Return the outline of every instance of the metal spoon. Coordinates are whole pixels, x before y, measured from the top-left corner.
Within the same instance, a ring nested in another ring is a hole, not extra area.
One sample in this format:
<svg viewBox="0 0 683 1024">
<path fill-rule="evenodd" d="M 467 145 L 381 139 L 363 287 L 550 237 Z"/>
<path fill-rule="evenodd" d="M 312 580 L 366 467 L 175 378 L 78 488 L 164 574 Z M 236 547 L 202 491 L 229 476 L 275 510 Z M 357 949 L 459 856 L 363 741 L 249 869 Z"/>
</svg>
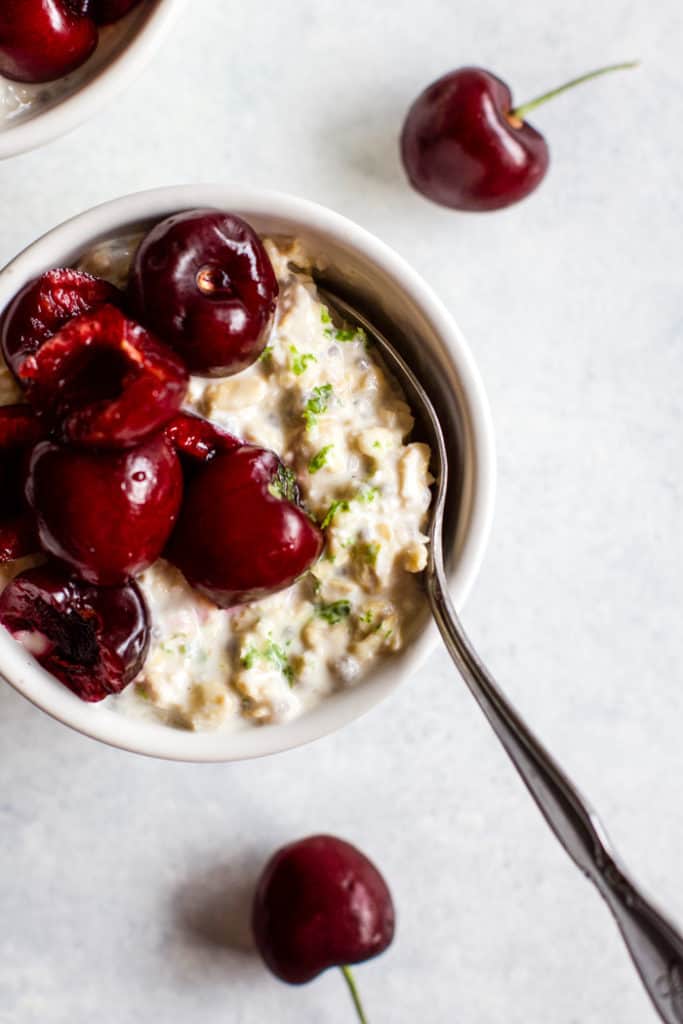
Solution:
<svg viewBox="0 0 683 1024">
<path fill-rule="evenodd" d="M 446 582 L 442 543 L 443 520 L 448 478 L 447 453 L 443 433 L 431 400 L 410 367 L 389 342 L 372 324 L 342 299 L 320 287 L 321 298 L 344 320 L 361 326 L 378 347 L 389 368 L 412 400 L 414 411 L 420 414 L 431 446 L 436 488 L 429 527 L 430 555 L 425 574 L 425 585 L 431 609 L 448 651 L 547 822 L 575 864 L 591 880 L 609 906 L 644 985 L 660 1018 L 668 1024 L 683 1024 L 683 936 L 631 878 L 614 851 L 596 813 L 548 751 L 542 745 L 504 695 L 474 649 L 452 605 Z"/>
</svg>

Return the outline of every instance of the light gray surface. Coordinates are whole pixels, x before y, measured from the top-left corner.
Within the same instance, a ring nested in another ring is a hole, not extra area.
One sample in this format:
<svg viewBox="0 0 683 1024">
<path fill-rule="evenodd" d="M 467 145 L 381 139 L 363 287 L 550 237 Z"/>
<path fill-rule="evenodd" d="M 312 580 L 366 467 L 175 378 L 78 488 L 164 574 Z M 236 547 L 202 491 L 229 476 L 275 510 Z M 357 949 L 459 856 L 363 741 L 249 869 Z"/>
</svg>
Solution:
<svg viewBox="0 0 683 1024">
<path fill-rule="evenodd" d="M 676 0 L 649 6 L 629 0 L 501 3 L 300 0 L 295 4 L 236 5 L 203 0 L 190 7 L 155 63 L 120 101 L 64 141 L 0 166 L 0 263 L 64 217 L 122 192 L 179 181 L 234 180 L 294 191 L 337 208 L 373 230 L 410 259 L 442 295 L 469 337 L 488 387 L 499 437 L 499 492 L 495 526 L 484 570 L 464 617 L 494 671 L 596 804 L 630 866 L 683 920 L 683 811 L 681 807 L 683 674 L 679 649 L 683 554 L 681 232 L 683 183 L 679 71 L 683 13 Z M 288 989 L 270 977 L 247 948 L 246 897 L 262 859 L 281 842 L 312 831 L 331 830 L 357 842 L 381 864 L 394 890 L 399 916 L 397 941 L 387 956 L 357 971 L 373 1023 L 421 1021 L 473 1024 L 641 1024 L 654 1019 L 605 910 L 555 845 L 443 654 L 390 701 L 344 732 L 295 753 L 231 768 L 159 764 L 102 748 L 48 720 L 5 686 L 0 692 L 0 1024 L 147 1024 L 256 1024 L 265 1021 L 343 1024 L 354 1019 L 341 982 L 333 973 L 303 989 Z M 509 81 L 520 101 L 594 65 L 637 55 L 643 69 L 594 83 L 538 112 L 532 121 L 550 137 L 553 165 L 537 195 L 504 213 L 464 216 L 431 207 L 407 189 L 396 160 L 395 141 L 403 113 L 416 92 L 439 73 L 466 62 L 487 65 Z"/>
</svg>

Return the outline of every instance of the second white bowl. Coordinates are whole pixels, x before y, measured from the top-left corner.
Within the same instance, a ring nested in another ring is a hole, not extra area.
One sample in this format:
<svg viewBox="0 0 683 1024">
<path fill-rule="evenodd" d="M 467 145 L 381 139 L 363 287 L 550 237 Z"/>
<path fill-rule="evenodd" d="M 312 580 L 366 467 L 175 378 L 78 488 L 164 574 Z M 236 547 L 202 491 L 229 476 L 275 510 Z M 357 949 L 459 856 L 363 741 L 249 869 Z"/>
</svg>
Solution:
<svg viewBox="0 0 683 1024">
<path fill-rule="evenodd" d="M 45 85 L 46 101 L 37 99 L 34 105 L 7 123 L 0 124 L 0 160 L 40 146 L 70 131 L 87 119 L 102 105 L 140 73 L 159 45 L 165 33 L 185 0 L 146 0 L 117 24 L 105 27 L 97 50 L 84 65 L 65 78 Z"/>
</svg>

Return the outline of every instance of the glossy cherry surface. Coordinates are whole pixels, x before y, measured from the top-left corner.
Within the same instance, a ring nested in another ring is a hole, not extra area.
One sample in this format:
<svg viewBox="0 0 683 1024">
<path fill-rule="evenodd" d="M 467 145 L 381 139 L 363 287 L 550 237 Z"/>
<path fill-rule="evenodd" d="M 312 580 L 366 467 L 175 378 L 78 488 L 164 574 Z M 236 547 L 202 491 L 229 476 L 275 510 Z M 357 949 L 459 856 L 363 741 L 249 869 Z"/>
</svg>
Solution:
<svg viewBox="0 0 683 1024">
<path fill-rule="evenodd" d="M 237 216 L 214 210 L 194 210 L 172 216 L 156 225 L 143 240 L 136 254 L 131 279 L 131 291 L 141 319 L 181 354 L 191 372 L 202 375 L 221 376 L 237 373 L 255 361 L 265 346 L 277 301 L 278 287 L 272 266 L 259 237 L 247 223 Z"/>
<path fill-rule="evenodd" d="M 57 268 L 48 271 L 37 279 L 28 283 L 16 296 L 7 308 L 0 325 L 0 344 L 5 360 L 16 378 L 22 383 L 20 373 L 22 365 L 48 340 L 76 316 L 93 310 L 104 303 L 122 305 L 123 294 L 108 282 L 70 268 Z"/>
<path fill-rule="evenodd" d="M 328 968 L 361 962 L 382 953 L 390 944 L 394 936 L 395 914 L 390 891 L 380 872 L 364 854 L 349 843 L 329 835 L 315 835 L 279 849 L 268 863 L 259 881 L 253 904 L 252 923 L 256 944 L 268 967 L 281 979 L 292 984 L 301 984 L 309 981 Z"/>
<path fill-rule="evenodd" d="M 522 199 L 540 184 L 549 165 L 549 149 L 543 136 L 528 124 L 512 116 L 513 104 L 510 90 L 506 84 L 488 71 L 474 67 L 465 67 L 449 73 L 432 84 L 416 99 L 405 120 L 401 141 L 402 159 L 410 181 L 417 190 L 436 203 L 459 210 L 484 211 L 499 209 Z"/>
<path fill-rule="evenodd" d="M 274 453 L 254 446 L 245 445 L 228 454 L 217 455 L 189 479 L 179 520 L 166 554 L 180 569 L 192 585 L 222 608 L 256 600 L 289 586 L 317 560 L 323 547 L 323 535 L 297 504 L 298 491 L 291 475 L 284 468 Z"/>
<path fill-rule="evenodd" d="M 84 63 L 95 49 L 98 39 L 97 27 L 92 18 L 83 14 L 77 0 L 2 0 L 0 7 L 0 73 L 8 78 L 27 83 L 47 82 L 64 76 Z"/>
<path fill-rule="evenodd" d="M 133 446 L 166 424 L 178 411 L 185 396 L 189 379 L 185 366 L 174 352 L 114 306 L 102 305 L 92 311 L 72 319 L 21 364 L 18 375 L 26 385 L 31 402 L 57 430 L 62 440 L 96 448 L 124 448 Z"/>
<path fill-rule="evenodd" d="M 207 462 L 217 455 L 227 453 L 242 445 L 241 441 L 209 420 L 189 412 L 180 412 L 167 425 L 165 429 L 166 436 L 179 455 L 186 456 L 194 462 Z"/>
<path fill-rule="evenodd" d="M 122 452 L 87 452 L 45 441 L 38 444 L 32 453 L 26 492 L 29 503 L 36 516 L 40 542 L 44 550 L 69 566 L 78 575 L 88 582 L 102 586 L 118 584 L 152 564 L 161 553 L 176 520 L 182 496 L 182 475 L 178 458 L 162 434 L 156 435 L 135 448 Z"/>
<path fill-rule="evenodd" d="M 137 585 L 132 581 L 119 587 L 97 588 L 75 579 L 64 569 L 52 563 L 22 573 L 13 579 L 0 595 L 0 623 L 34 655 L 41 665 L 84 701 L 94 702 L 121 691 L 142 669 L 149 643 L 149 622 L 145 601 Z"/>
</svg>

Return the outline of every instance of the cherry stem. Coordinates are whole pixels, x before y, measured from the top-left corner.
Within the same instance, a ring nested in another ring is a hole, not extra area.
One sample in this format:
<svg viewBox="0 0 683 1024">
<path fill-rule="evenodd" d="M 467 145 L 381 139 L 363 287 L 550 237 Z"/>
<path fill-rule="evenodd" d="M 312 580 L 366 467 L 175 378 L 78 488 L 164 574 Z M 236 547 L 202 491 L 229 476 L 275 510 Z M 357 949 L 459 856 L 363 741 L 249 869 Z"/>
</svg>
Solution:
<svg viewBox="0 0 683 1024">
<path fill-rule="evenodd" d="M 614 71 L 632 69 L 639 66 L 639 61 L 630 61 L 607 66 L 587 73 L 571 80 L 562 85 L 512 109 L 508 115 L 509 119 L 521 122 L 529 112 L 553 98 L 585 82 Z"/>
<path fill-rule="evenodd" d="M 361 1001 L 360 997 L 351 968 L 347 964 L 340 968 L 349 989 L 352 1000 L 357 1013 L 360 1024 L 368 1024 Z"/>
</svg>

